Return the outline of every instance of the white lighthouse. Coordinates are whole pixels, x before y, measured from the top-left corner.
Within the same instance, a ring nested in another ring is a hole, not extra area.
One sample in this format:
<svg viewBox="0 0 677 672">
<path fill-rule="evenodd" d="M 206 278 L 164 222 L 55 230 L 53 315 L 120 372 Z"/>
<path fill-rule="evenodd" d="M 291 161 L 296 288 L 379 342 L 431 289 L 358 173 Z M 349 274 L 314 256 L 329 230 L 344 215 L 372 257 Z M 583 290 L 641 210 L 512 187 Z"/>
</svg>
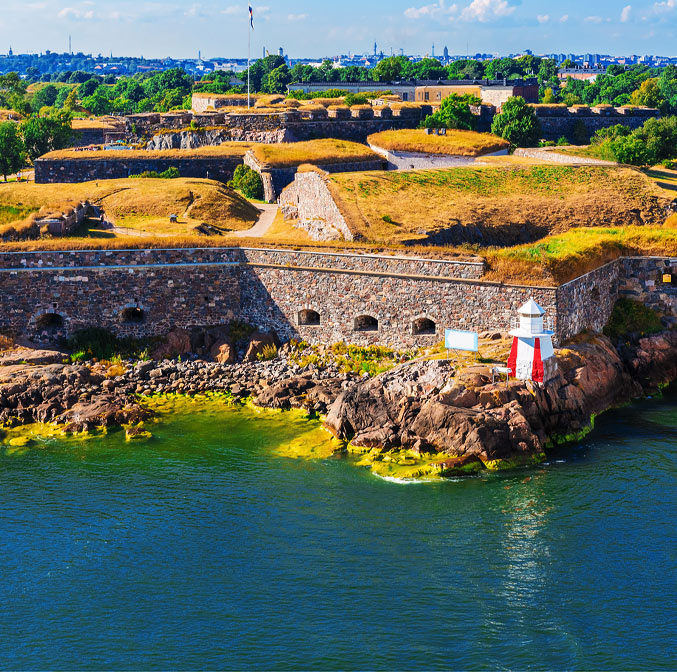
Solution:
<svg viewBox="0 0 677 672">
<path fill-rule="evenodd" d="M 514 337 L 508 363 L 511 376 L 523 380 L 545 383 L 556 375 L 557 365 L 552 340 L 553 332 L 544 329 L 545 310 L 531 298 L 526 304 L 519 309 L 520 321 L 520 326 L 509 333 Z"/>
</svg>

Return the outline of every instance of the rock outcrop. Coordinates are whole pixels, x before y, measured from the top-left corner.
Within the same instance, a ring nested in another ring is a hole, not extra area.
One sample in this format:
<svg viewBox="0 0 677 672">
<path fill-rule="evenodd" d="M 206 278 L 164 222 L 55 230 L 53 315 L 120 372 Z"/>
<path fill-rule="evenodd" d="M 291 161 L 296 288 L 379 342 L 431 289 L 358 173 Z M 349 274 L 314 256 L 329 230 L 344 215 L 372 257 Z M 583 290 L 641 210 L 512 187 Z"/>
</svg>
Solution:
<svg viewBox="0 0 677 672">
<path fill-rule="evenodd" d="M 422 362 L 392 371 L 344 390 L 331 407 L 324 426 L 337 437 L 350 442 L 352 450 L 376 453 L 402 449 L 418 454 L 445 455 L 453 459 L 436 463 L 440 471 L 451 473 L 468 464 L 468 457 L 479 468 L 494 468 L 539 461 L 550 446 L 583 436 L 590 429 L 594 415 L 656 389 L 658 385 L 672 381 L 677 377 L 677 331 L 641 339 L 635 348 L 627 347 L 623 356 L 603 337 L 583 340 L 558 352 L 559 374 L 545 386 L 518 381 L 492 383 L 488 369 L 479 366 L 456 374 L 446 362 Z"/>
</svg>

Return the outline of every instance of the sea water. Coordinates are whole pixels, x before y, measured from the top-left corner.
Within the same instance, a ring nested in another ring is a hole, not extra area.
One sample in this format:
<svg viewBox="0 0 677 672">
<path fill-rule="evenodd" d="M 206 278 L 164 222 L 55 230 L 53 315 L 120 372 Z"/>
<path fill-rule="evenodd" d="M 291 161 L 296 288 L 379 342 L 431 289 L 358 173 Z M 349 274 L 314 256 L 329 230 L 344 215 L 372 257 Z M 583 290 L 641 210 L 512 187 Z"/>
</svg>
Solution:
<svg viewBox="0 0 677 672">
<path fill-rule="evenodd" d="M 677 413 L 674 398 L 644 402 L 605 414 L 584 444 L 563 450 L 541 467 L 446 482 L 404 484 L 382 480 L 344 458 L 328 458 L 320 447 L 313 460 L 295 458 L 300 441 L 322 446 L 318 425 L 296 415 L 264 414 L 196 404 L 164 413 L 149 442 L 129 443 L 121 431 L 89 440 L 37 439 L 28 447 L 0 449 L 0 669 L 606 669 L 675 669 L 675 544 Z"/>
</svg>

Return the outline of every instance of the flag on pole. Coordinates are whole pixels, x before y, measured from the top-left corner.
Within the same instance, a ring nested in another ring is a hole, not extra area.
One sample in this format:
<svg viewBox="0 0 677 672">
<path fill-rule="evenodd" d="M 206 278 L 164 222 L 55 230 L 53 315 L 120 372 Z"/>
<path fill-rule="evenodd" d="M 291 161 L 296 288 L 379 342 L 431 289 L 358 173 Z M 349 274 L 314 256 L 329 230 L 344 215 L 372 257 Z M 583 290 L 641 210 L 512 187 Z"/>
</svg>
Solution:
<svg viewBox="0 0 677 672">
<path fill-rule="evenodd" d="M 251 4 L 249 7 L 250 21 L 252 31 L 254 29 L 253 22 L 253 10 Z"/>
</svg>

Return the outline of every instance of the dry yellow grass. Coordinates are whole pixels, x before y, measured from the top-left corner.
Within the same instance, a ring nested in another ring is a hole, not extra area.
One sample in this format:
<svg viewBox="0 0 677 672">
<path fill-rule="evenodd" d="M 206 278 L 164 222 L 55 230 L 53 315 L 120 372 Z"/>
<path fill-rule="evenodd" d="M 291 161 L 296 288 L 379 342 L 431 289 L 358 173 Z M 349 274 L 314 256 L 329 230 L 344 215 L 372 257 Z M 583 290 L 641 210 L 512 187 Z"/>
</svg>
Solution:
<svg viewBox="0 0 677 672">
<path fill-rule="evenodd" d="M 574 227 L 601 226 L 621 226 L 644 223 L 662 225 L 668 201 L 653 182 L 639 171 L 621 167 L 536 165 L 524 166 L 453 168 L 444 170 L 350 173 L 333 174 L 327 178 L 328 185 L 351 230 L 366 240 L 382 244 L 443 241 L 458 244 L 465 242 L 485 245 L 511 245 L 566 231 Z"/>
<path fill-rule="evenodd" d="M 230 142 L 219 145 L 202 147 L 195 149 L 184 150 L 178 149 L 151 151 L 139 149 L 121 150 L 82 150 L 68 149 L 53 151 L 39 158 L 55 160 L 96 160 L 153 159 L 158 158 L 177 159 L 208 157 L 244 157 L 245 153 L 253 147 L 255 143 L 241 142 Z"/>
<path fill-rule="evenodd" d="M 94 117 L 90 118 L 84 118 L 72 119 L 71 126 L 75 131 L 98 130 L 124 130 L 124 123 L 120 120 L 114 117 Z"/>
<path fill-rule="evenodd" d="M 24 117 L 17 112 L 13 110 L 0 109 L 0 122 L 13 121 L 20 121 Z"/>
<path fill-rule="evenodd" d="M 460 130 L 448 130 L 446 136 L 436 135 L 427 135 L 423 129 L 407 129 L 386 131 L 369 136 L 368 140 L 369 144 L 386 150 L 471 157 L 475 157 L 508 149 L 510 143 L 492 134 Z"/>
<path fill-rule="evenodd" d="M 550 236 L 534 243 L 503 249 L 487 251 L 486 257 L 490 267 L 484 279 L 506 282 L 531 284 L 541 282 L 557 285 L 567 282 L 621 256 L 638 255 L 677 256 L 677 229 L 668 227 L 628 226 L 615 228 L 577 228 L 560 235 Z"/>
<path fill-rule="evenodd" d="M 180 178 L 175 180 L 152 179 L 128 179 L 72 184 L 48 184 L 20 183 L 0 184 L 0 205 L 37 209 L 87 200 L 103 208 L 107 218 L 118 226 L 151 233 L 185 233 L 191 229 L 205 223 L 219 230 L 244 230 L 249 228 L 258 220 L 258 210 L 246 200 L 220 183 L 209 180 Z M 169 214 L 177 214 L 182 228 L 169 227 Z"/>
<path fill-rule="evenodd" d="M 325 165 L 334 163 L 353 162 L 376 160 L 381 158 L 367 146 L 357 143 L 334 139 L 321 139 L 304 142 L 277 144 L 258 144 L 252 148 L 255 157 L 259 163 L 267 167 L 289 167 L 307 164 Z"/>
</svg>

